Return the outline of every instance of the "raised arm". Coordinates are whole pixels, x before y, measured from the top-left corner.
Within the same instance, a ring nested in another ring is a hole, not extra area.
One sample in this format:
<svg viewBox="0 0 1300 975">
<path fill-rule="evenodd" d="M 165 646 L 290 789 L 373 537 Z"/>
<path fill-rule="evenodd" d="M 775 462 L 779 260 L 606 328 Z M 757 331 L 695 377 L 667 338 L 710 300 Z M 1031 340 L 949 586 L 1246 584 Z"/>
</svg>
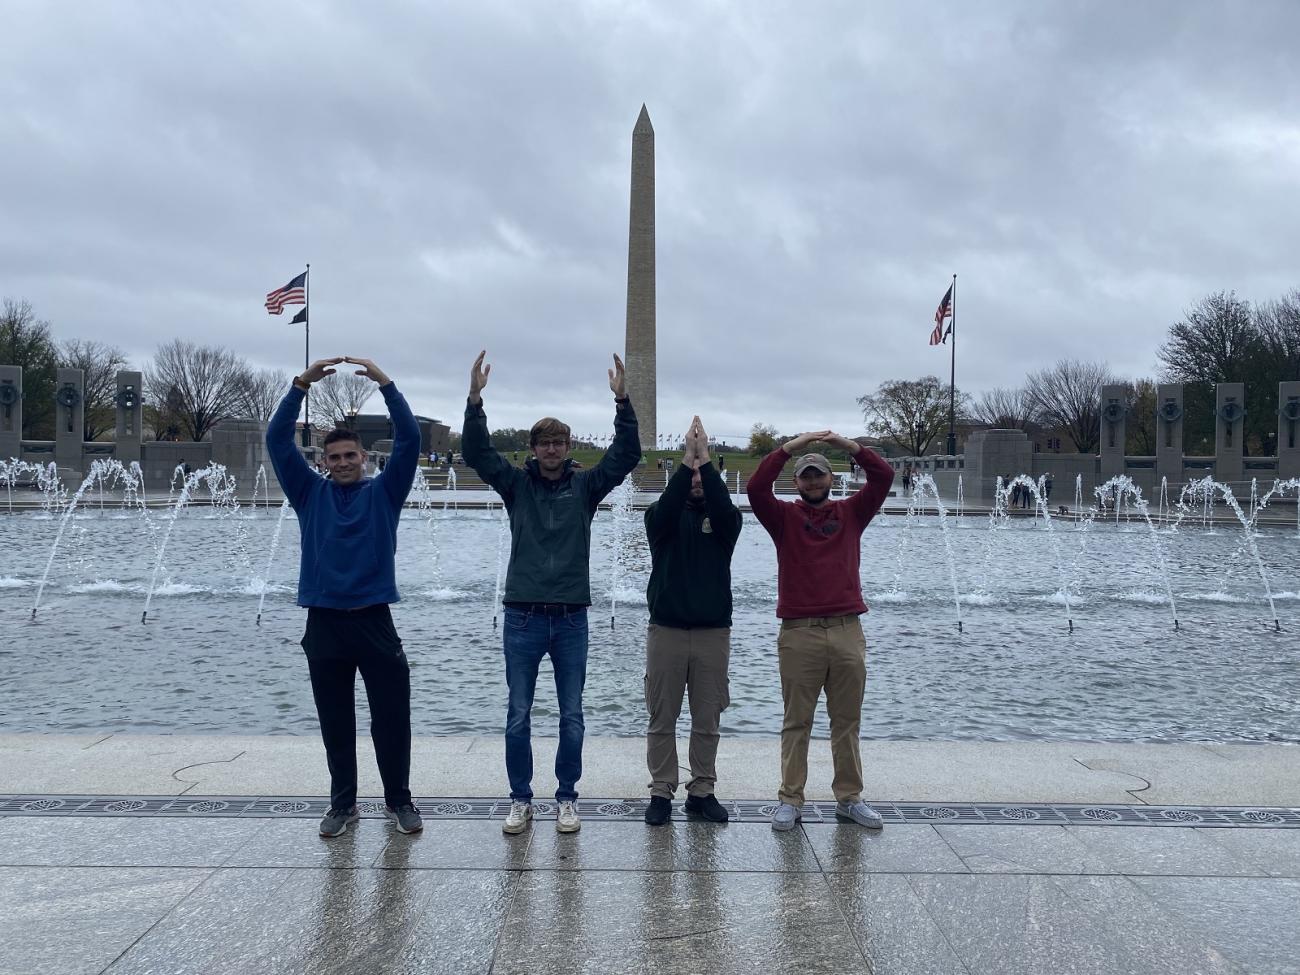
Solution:
<svg viewBox="0 0 1300 975">
<path fill-rule="evenodd" d="M 487 383 L 491 365 L 484 362 L 486 352 L 481 350 L 471 369 L 469 391 L 462 432 L 461 451 L 465 463 L 473 469 L 483 481 L 493 487 L 504 498 L 516 473 L 515 469 L 508 460 L 492 447 L 482 402 L 481 392 Z"/>
<path fill-rule="evenodd" d="M 694 429 L 694 421 L 686 436 L 683 456 L 680 464 L 666 485 L 661 498 L 647 509 L 645 519 L 647 536 L 652 545 L 657 541 L 670 536 L 677 525 L 689 497 L 694 472 L 698 465 L 697 445 L 690 432 Z"/>
<path fill-rule="evenodd" d="M 720 473 L 712 464 L 708 449 L 708 437 L 697 414 L 686 434 L 687 450 L 691 457 L 691 465 L 700 475 L 706 510 L 713 531 L 723 542 L 728 551 L 732 550 L 738 539 L 743 522 L 743 516 L 732 500 Z"/>
<path fill-rule="evenodd" d="M 372 360 L 347 356 L 344 361 L 360 366 L 355 373 L 376 382 L 385 401 L 394 428 L 394 442 L 391 456 L 383 471 L 375 477 L 394 507 L 400 508 L 411 490 L 419 458 L 420 436 L 418 424 L 407 402 L 390 378 Z"/>
<path fill-rule="evenodd" d="M 679 522 L 689 494 L 693 471 L 684 461 L 672 475 L 659 499 L 646 510 L 645 521 L 647 536 L 652 546 L 658 541 L 670 536 Z"/>
<path fill-rule="evenodd" d="M 290 504 L 297 510 L 305 500 L 317 474 L 304 458 L 295 443 L 295 427 L 304 397 L 311 384 L 335 372 L 333 367 L 344 360 L 341 356 L 316 361 L 295 379 L 268 423 L 266 441 L 275 474 Z"/>
<path fill-rule="evenodd" d="M 855 461 L 863 470 L 866 477 L 866 484 L 848 499 L 848 503 L 864 524 L 869 523 L 884 503 L 895 476 L 893 468 L 871 449 L 846 438 L 839 438 L 843 443 L 834 444 L 851 451 Z"/>
<path fill-rule="evenodd" d="M 637 419 L 631 403 L 626 393 L 625 368 L 621 359 L 614 354 L 614 368 L 608 370 L 610 387 L 615 396 L 616 412 L 614 424 L 615 434 L 610 447 L 595 467 L 585 474 L 587 493 L 587 504 L 593 507 L 620 483 L 635 469 L 642 456 L 639 440 Z"/>
</svg>

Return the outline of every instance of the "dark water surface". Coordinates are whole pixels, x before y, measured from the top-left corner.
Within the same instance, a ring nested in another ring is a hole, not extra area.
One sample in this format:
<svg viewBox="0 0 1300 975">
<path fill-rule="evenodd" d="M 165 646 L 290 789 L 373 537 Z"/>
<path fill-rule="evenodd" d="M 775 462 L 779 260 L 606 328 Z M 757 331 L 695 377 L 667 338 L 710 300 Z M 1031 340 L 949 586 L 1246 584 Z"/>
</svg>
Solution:
<svg viewBox="0 0 1300 975">
<path fill-rule="evenodd" d="M 944 539 L 936 519 L 885 515 L 864 535 L 862 581 L 871 612 L 866 618 L 869 679 L 862 720 L 865 738 L 1020 740 L 1300 740 L 1300 542 L 1294 529 L 1267 529 L 1257 538 L 1283 631 L 1277 633 L 1258 570 L 1239 530 L 1188 527 L 1156 537 L 1167 562 L 1181 629 L 1175 633 L 1153 538 L 1142 523 L 1058 525 L 1054 534 L 1026 521 L 991 530 L 988 518 L 968 517 L 949 532 L 964 630 L 959 633 Z M 0 731 L 314 734 L 317 726 L 300 640 L 306 613 L 293 604 L 298 555 L 297 526 L 290 514 L 270 569 L 262 625 L 254 624 L 279 511 L 239 511 L 189 510 L 175 523 L 146 626 L 140 623 L 166 521 L 108 509 L 77 514 L 69 521 L 34 623 L 29 617 L 59 522 L 34 514 L 0 515 Z M 404 599 L 393 611 L 411 663 L 416 735 L 499 734 L 504 716 L 505 686 L 493 617 L 501 533 L 499 511 L 407 511 L 400 526 L 397 570 Z M 602 511 L 593 535 L 591 637 L 586 704 L 588 734 L 634 736 L 644 733 L 642 687 L 648 558 L 639 513 L 626 525 Z M 775 564 L 772 544 L 748 515 L 735 560 L 731 707 L 724 715 L 724 734 L 776 735 L 782 707 L 776 661 Z M 541 735 L 555 733 L 554 691 L 544 664 L 533 728 Z"/>
</svg>

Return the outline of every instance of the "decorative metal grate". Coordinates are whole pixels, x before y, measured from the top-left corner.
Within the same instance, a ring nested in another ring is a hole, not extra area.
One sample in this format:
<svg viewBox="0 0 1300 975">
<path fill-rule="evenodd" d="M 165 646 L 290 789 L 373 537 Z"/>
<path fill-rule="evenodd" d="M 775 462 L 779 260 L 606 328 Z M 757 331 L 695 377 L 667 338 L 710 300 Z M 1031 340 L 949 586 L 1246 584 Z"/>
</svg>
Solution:
<svg viewBox="0 0 1300 975">
<path fill-rule="evenodd" d="M 887 824 L 925 824 L 1080 825 L 1239 828 L 1300 828 L 1300 808 L 1272 807 L 1138 806 L 1129 805 L 871 802 Z M 292 818 L 317 818 L 327 810 L 328 799 L 317 797 L 10 795 L 0 794 L 0 816 L 78 816 Z M 502 819 L 511 804 L 507 798 L 418 797 L 414 800 L 426 819 Z M 593 798 L 580 800 L 579 807 L 584 820 L 641 822 L 648 798 Z M 723 800 L 734 822 L 755 823 L 768 821 L 777 804 L 770 800 Z M 835 802 L 817 801 L 806 803 L 800 813 L 804 824 L 836 823 Z M 384 812 L 383 800 L 368 798 L 357 801 L 362 817 L 381 818 Z M 556 810 L 552 800 L 534 801 L 535 817 L 554 817 Z M 683 818 L 680 799 L 674 804 L 676 818 Z"/>
</svg>

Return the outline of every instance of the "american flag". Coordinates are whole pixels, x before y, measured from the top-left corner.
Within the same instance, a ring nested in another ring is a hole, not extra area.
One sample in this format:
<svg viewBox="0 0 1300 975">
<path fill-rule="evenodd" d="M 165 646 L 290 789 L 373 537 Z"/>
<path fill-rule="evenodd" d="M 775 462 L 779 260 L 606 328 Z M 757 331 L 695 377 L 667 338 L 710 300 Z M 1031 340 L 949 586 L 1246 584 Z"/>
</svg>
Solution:
<svg viewBox="0 0 1300 975">
<path fill-rule="evenodd" d="M 929 345 L 934 346 L 942 343 L 946 344 L 947 335 L 951 332 L 951 326 L 945 331 L 944 322 L 952 316 L 952 286 L 950 286 L 937 309 L 935 316 L 935 326 L 930 336 Z"/>
<path fill-rule="evenodd" d="M 306 304 L 306 273 L 305 271 L 284 286 L 268 293 L 266 297 L 265 306 L 269 314 L 277 315 L 282 314 L 285 306 L 291 304 Z"/>
</svg>

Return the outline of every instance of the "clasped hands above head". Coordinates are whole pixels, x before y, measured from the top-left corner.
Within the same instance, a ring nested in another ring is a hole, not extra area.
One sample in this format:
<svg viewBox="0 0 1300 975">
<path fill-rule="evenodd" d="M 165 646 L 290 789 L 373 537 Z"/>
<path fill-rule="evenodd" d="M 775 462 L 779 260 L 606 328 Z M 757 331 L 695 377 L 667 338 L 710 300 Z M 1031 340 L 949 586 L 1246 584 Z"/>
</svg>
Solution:
<svg viewBox="0 0 1300 975">
<path fill-rule="evenodd" d="M 386 385 L 391 379 L 370 359 L 353 356 L 335 356 L 320 359 L 312 363 L 297 379 L 302 385 L 310 385 L 336 373 L 335 366 L 345 362 L 362 367 L 355 370 L 355 374 L 371 379 L 379 385 Z"/>
<path fill-rule="evenodd" d="M 787 454 L 794 455 L 803 451 L 810 445 L 817 442 L 824 443 L 836 448 L 855 454 L 859 449 L 860 443 L 827 429 L 804 433 L 785 443 L 783 448 Z"/>
</svg>

